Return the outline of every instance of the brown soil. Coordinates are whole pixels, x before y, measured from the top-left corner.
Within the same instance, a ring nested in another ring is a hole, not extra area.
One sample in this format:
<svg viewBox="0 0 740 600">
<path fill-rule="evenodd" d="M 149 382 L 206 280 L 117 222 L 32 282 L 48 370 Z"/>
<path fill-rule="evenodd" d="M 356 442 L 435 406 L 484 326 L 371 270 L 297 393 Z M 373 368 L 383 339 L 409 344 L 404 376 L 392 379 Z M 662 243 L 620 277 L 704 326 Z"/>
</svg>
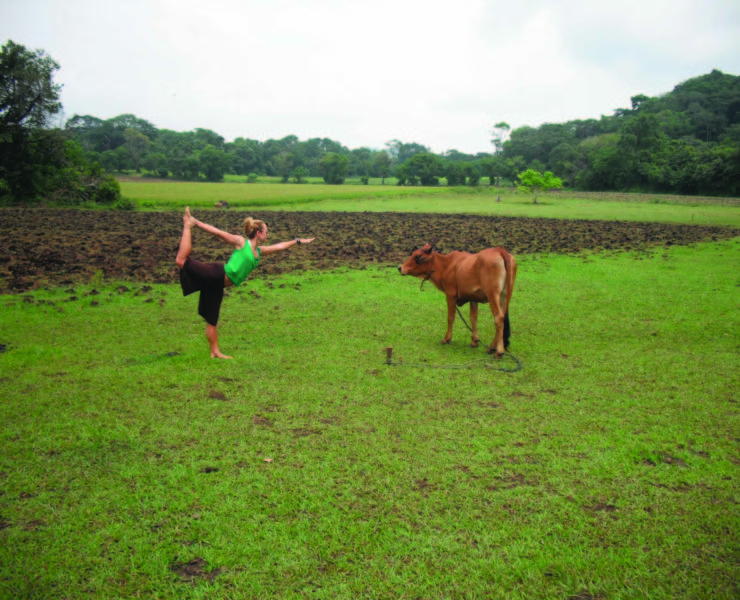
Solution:
<svg viewBox="0 0 740 600">
<path fill-rule="evenodd" d="M 288 272 L 351 266 L 361 268 L 370 264 L 399 264 L 407 258 L 413 247 L 430 241 L 442 252 L 461 250 L 475 252 L 487 247 L 504 246 L 514 255 L 546 252 L 561 253 L 578 253 L 585 250 L 610 251 L 633 250 L 724 239 L 740 235 L 740 230 L 731 228 L 650 223 L 540 219 L 462 215 L 377 213 L 261 212 L 257 217 L 266 221 L 271 229 L 267 244 L 299 237 L 317 237 L 313 244 L 266 257 L 253 276 L 262 277 Z M 0 210 L 0 293 L 17 293 L 47 285 L 71 285 L 78 282 L 88 282 L 99 271 L 106 279 L 159 283 L 177 282 L 177 269 L 174 263 L 182 230 L 182 218 L 179 212 L 129 213 L 125 212 L 11 208 Z M 194 232 L 193 257 L 203 261 L 226 261 L 231 251 L 222 242 L 199 230 Z M 213 211 L 199 217 L 222 230 L 237 232 L 246 213 Z"/>
</svg>

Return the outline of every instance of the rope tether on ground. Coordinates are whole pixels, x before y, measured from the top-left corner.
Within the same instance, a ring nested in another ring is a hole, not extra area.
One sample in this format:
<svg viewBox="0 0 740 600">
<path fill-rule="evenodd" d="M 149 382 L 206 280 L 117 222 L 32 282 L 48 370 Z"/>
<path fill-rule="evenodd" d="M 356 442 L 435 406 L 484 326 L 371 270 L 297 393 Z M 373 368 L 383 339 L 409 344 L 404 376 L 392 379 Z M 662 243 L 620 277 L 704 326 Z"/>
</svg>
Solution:
<svg viewBox="0 0 740 600">
<path fill-rule="evenodd" d="M 523 363 L 515 356 L 507 352 L 501 357 L 512 359 L 515 363 L 515 368 L 496 367 L 492 366 L 492 361 L 497 360 L 491 357 L 487 357 L 474 359 L 461 364 L 453 365 L 439 365 L 413 362 L 397 361 L 392 361 L 392 347 L 386 348 L 387 356 L 385 364 L 391 366 L 404 366 L 425 368 L 446 369 L 463 369 L 472 368 L 473 363 L 484 362 L 484 368 L 501 372 L 512 373 L 523 369 Z"/>
<path fill-rule="evenodd" d="M 393 347 L 386 348 L 387 356 L 386 365 L 393 366 L 411 366 L 425 368 L 450 369 L 462 369 L 471 368 L 471 364 L 483 361 L 485 368 L 492 370 L 509 373 L 516 372 L 523 369 L 523 363 L 515 356 L 507 352 L 501 356 L 503 358 L 507 357 L 513 360 L 516 364 L 515 368 L 511 369 L 491 366 L 489 358 L 484 358 L 474 359 L 462 364 L 454 365 L 432 365 L 424 363 L 414 363 L 399 361 L 392 361 L 392 357 Z M 472 334 L 472 329 L 463 316 L 458 307 L 456 307 L 457 313 Z M 423 289 L 423 284 L 431 277 L 432 271 L 422 283 L 420 289 Z"/>
</svg>

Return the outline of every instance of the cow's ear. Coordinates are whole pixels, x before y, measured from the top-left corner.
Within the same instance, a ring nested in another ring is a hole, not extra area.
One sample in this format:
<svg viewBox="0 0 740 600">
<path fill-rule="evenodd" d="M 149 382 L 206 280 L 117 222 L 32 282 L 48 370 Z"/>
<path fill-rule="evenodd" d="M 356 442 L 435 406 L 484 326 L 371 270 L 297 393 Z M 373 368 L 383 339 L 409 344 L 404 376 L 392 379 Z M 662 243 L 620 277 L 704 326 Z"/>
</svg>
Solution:
<svg viewBox="0 0 740 600">
<path fill-rule="evenodd" d="M 433 245 L 426 243 L 422 250 L 426 254 L 431 254 L 433 250 Z"/>
</svg>

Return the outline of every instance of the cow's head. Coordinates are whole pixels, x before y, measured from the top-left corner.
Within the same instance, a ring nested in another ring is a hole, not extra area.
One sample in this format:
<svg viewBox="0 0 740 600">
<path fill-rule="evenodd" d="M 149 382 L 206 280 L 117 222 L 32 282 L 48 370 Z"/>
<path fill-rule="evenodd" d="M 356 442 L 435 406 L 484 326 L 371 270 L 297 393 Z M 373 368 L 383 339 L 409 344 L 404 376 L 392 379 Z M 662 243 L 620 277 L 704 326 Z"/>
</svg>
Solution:
<svg viewBox="0 0 740 600">
<path fill-rule="evenodd" d="M 403 275 L 409 275 L 419 277 L 425 277 L 431 272 L 431 263 L 434 250 L 432 244 L 426 243 L 423 247 L 414 249 L 409 259 L 403 264 L 398 267 L 399 272 Z"/>
</svg>

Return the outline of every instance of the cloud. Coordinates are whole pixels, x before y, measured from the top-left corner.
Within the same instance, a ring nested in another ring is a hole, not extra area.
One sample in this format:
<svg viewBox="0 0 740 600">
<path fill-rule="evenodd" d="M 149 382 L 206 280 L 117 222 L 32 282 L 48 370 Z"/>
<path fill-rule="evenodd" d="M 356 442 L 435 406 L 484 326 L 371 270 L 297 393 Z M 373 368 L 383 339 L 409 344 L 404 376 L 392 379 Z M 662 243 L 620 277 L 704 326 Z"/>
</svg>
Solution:
<svg viewBox="0 0 740 600">
<path fill-rule="evenodd" d="M 347 2 L 343 0 L 209 0 L 130 0 L 122 3 L 109 0 L 30 0 L 0 4 L 0 37 L 45 50 L 61 64 L 58 80 L 64 83 L 63 102 L 67 114 L 90 114 L 104 119 L 130 112 L 161 127 L 183 131 L 200 127 L 214 130 L 230 140 L 239 136 L 262 140 L 294 134 L 301 138 L 330 137 L 351 148 L 366 146 L 378 148 L 393 138 L 424 144 L 439 152 L 453 148 L 466 152 L 491 151 L 490 132 L 493 122 L 506 121 L 513 127 L 596 117 L 630 105 L 631 95 L 666 93 L 679 82 L 717 68 L 730 73 L 740 72 L 740 4 L 718 0 L 698 4 L 687 0 L 629 0 L 613 6 L 579 0 L 505 2 L 501 0 L 384 0 Z"/>
</svg>

